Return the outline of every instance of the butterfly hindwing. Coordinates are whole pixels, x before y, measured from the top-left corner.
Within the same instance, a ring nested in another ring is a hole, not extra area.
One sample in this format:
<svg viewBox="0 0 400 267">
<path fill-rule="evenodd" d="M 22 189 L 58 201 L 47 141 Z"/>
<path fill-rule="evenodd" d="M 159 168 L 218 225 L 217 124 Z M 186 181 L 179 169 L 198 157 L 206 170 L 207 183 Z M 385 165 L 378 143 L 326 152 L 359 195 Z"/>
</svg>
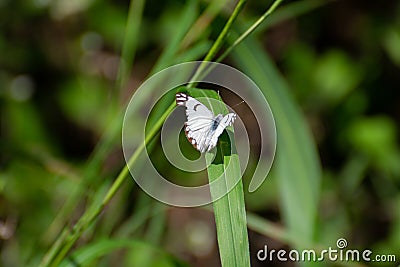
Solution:
<svg viewBox="0 0 400 267">
<path fill-rule="evenodd" d="M 185 133 L 190 143 L 198 150 L 202 153 L 207 152 L 214 148 L 217 144 L 218 138 L 222 133 L 225 128 L 232 124 L 236 117 L 236 113 L 230 113 L 224 116 L 220 114 L 214 117 L 214 114 L 203 104 L 189 95 L 182 93 L 176 93 L 176 101 L 177 105 L 186 107 L 187 122 L 185 124 Z"/>
<path fill-rule="evenodd" d="M 211 138 L 210 145 L 212 148 L 216 146 L 218 141 L 219 136 L 221 135 L 225 128 L 233 124 L 233 123 L 236 118 L 236 114 L 234 113 L 229 113 L 222 118 L 218 125 L 218 126 L 213 133 Z"/>
</svg>

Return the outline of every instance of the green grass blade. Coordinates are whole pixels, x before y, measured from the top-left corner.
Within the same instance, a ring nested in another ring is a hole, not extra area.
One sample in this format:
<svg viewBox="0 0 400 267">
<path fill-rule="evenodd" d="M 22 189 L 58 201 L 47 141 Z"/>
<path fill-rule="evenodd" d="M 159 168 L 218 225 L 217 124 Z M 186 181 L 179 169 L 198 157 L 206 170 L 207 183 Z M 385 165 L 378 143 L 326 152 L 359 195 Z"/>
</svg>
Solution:
<svg viewBox="0 0 400 267">
<path fill-rule="evenodd" d="M 89 263 L 114 251 L 121 249 L 141 250 L 152 251 L 155 257 L 160 258 L 160 257 L 165 258 L 170 262 L 176 262 L 176 259 L 169 255 L 164 251 L 156 247 L 145 242 L 139 240 L 123 239 L 116 239 L 110 240 L 100 240 L 95 243 L 83 247 L 74 252 L 69 259 L 65 260 L 59 265 L 60 267 L 79 266 L 84 266 Z M 183 264 L 179 264 L 179 266 L 184 266 Z"/>
<path fill-rule="evenodd" d="M 205 62 L 213 60 L 222 47 L 227 38 L 228 34 L 230 31 L 232 27 L 234 22 L 237 18 L 239 14 L 244 7 L 246 0 L 239 0 L 239 1 L 236 5 L 234 10 L 223 28 L 217 38 L 204 58 L 203 61 L 198 68 L 193 76 L 192 80 L 198 80 L 201 75 L 203 75 L 205 71 L 204 69 L 208 63 Z"/>
<path fill-rule="evenodd" d="M 217 200 L 213 204 L 216 224 L 219 249 L 222 266 L 250 266 L 250 260 L 245 208 L 244 200 L 243 185 L 240 180 L 229 193 L 223 197 Z M 209 182 L 211 182 L 217 179 L 226 179 L 226 187 L 222 188 L 210 187 L 212 197 L 216 196 L 219 190 L 226 190 L 232 182 L 236 181 L 236 177 L 241 176 L 239 162 L 239 158 L 237 154 L 228 154 L 224 148 L 220 148 L 220 152 L 223 157 L 223 163 L 216 161 L 212 162 L 208 169 Z M 208 155 L 205 157 L 209 161 L 213 158 Z M 230 147 L 229 142 L 226 146 Z"/>
<path fill-rule="evenodd" d="M 233 132 L 233 128 L 229 127 L 219 138 L 219 144 L 217 148 L 218 151 L 216 157 L 211 153 L 206 154 L 207 165 L 211 163 L 207 169 L 209 178 L 211 195 L 214 201 L 213 206 L 217 231 L 217 236 L 222 266 L 232 267 L 239 266 L 241 267 L 250 266 L 249 243 L 248 244 L 247 226 L 244 197 L 243 186 L 241 179 L 241 174 L 239 157 L 234 148 Z M 190 89 L 189 92 L 193 97 L 202 96 L 221 100 L 218 94 L 214 91 L 208 90 Z M 227 106 L 213 103 L 209 103 L 214 113 L 220 113 L 224 114 L 228 113 Z M 225 182 L 218 185 L 211 183 L 218 179 L 224 179 Z M 221 198 L 217 199 L 221 190 L 224 192 L 230 192 Z M 231 142 L 233 142 L 233 146 L 231 148 Z M 234 189 L 229 191 L 229 187 Z M 227 131 L 231 137 L 229 138 Z"/>
<path fill-rule="evenodd" d="M 179 62 L 175 62 L 175 58 L 178 53 L 180 45 L 183 39 L 191 27 L 195 20 L 198 13 L 197 5 L 198 5 L 197 1 L 189 1 L 184 8 L 181 16 L 176 24 L 177 28 L 175 29 L 174 34 L 168 44 L 164 49 L 157 61 L 151 72 L 151 73 L 155 73 L 169 66 L 173 63 L 181 63 Z"/>
<path fill-rule="evenodd" d="M 197 43 L 187 50 L 183 52 L 179 55 L 175 59 L 177 63 L 184 62 L 193 61 L 199 58 L 200 58 L 209 51 L 210 48 L 212 44 L 212 42 L 207 40 L 205 41 L 201 41 Z"/>
<path fill-rule="evenodd" d="M 294 241 L 291 240 L 285 228 L 275 223 L 269 221 L 253 213 L 248 212 L 247 214 L 247 218 L 248 226 L 251 230 L 280 241 L 281 242 L 287 244 L 294 244 Z"/>
<path fill-rule="evenodd" d="M 309 12 L 313 10 L 328 4 L 336 0 L 299 0 L 301 1 L 290 2 L 281 7 L 268 17 L 268 19 L 257 27 L 254 32 L 255 35 L 259 32 L 262 32 L 271 27 L 286 20 L 292 19 Z"/>
<path fill-rule="evenodd" d="M 312 241 L 314 233 L 314 228 L 320 188 L 320 167 L 317 152 L 311 134 L 303 117 L 299 109 L 295 104 L 289 94 L 287 86 L 280 76 L 270 60 L 261 48 L 253 39 L 248 39 L 245 44 L 239 46 L 235 49 L 234 58 L 243 69 L 258 85 L 269 102 L 274 115 L 277 127 L 277 135 L 278 139 L 276 160 L 275 161 L 281 194 L 284 219 L 288 227 L 290 235 L 295 239 L 307 243 Z"/>
<path fill-rule="evenodd" d="M 122 59 L 119 66 L 118 70 L 117 87 L 120 91 L 125 85 L 127 80 L 130 75 L 131 69 L 133 62 L 139 39 L 140 41 L 139 33 L 142 17 L 143 7 L 144 9 L 145 0 L 135 0 L 130 2 L 129 12 L 127 22 L 122 50 Z"/>
<path fill-rule="evenodd" d="M 211 23 L 215 18 L 223 9 L 230 0 L 221 0 L 219 1 L 211 1 L 207 7 L 197 19 L 182 41 L 180 49 L 183 50 L 195 43 L 200 37 L 207 33 L 209 27 Z"/>
<path fill-rule="evenodd" d="M 236 39 L 231 45 L 231 46 L 227 48 L 218 61 L 225 57 L 226 55 L 230 53 L 232 49 L 240 43 L 264 22 L 267 17 L 274 12 L 274 11 L 280 4 L 283 0 L 277 0 L 273 2 L 273 3 L 263 15 L 259 17 L 259 19 L 255 22 L 242 34 L 238 37 Z"/>
</svg>

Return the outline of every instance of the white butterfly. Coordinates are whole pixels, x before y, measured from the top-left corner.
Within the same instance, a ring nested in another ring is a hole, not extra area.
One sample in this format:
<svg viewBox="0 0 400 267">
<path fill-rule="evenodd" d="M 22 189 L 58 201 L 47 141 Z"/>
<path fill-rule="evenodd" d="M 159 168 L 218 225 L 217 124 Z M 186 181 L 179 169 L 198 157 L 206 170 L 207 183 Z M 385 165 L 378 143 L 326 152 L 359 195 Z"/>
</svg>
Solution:
<svg viewBox="0 0 400 267">
<path fill-rule="evenodd" d="M 176 93 L 176 102 L 178 106 L 185 106 L 186 108 L 187 121 L 185 123 L 185 133 L 190 143 L 198 150 L 202 153 L 207 152 L 214 148 L 217 144 L 218 138 L 222 133 L 226 127 L 231 126 L 236 118 L 236 113 L 230 113 L 224 116 L 221 113 L 216 116 L 203 104 L 189 95 L 182 93 Z"/>
</svg>

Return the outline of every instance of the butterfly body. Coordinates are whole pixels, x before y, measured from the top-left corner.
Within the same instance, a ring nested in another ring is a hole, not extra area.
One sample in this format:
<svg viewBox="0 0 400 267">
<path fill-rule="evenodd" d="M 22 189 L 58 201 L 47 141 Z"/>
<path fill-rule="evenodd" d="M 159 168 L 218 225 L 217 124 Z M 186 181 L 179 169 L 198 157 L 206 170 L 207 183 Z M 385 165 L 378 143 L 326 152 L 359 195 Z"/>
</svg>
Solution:
<svg viewBox="0 0 400 267">
<path fill-rule="evenodd" d="M 186 112 L 187 120 L 185 123 L 185 133 L 190 143 L 198 150 L 202 153 L 207 152 L 214 148 L 218 142 L 218 138 L 222 133 L 226 127 L 231 126 L 236 118 L 236 113 L 230 113 L 224 116 L 221 114 L 215 115 L 203 104 L 189 95 L 182 93 L 178 93 L 176 96 L 176 102 L 178 106 L 186 106 Z"/>
<path fill-rule="evenodd" d="M 223 115 L 222 114 L 218 114 L 213 120 L 213 124 L 212 125 L 211 130 L 214 131 L 218 128 L 218 126 L 223 118 Z"/>
</svg>

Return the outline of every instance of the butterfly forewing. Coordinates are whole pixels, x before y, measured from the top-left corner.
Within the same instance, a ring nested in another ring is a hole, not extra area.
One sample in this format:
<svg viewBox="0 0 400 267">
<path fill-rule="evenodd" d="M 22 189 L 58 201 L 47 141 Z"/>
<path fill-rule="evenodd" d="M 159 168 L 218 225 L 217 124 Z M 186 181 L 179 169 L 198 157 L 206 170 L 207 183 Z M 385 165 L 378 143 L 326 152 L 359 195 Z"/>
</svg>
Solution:
<svg viewBox="0 0 400 267">
<path fill-rule="evenodd" d="M 236 114 L 230 113 L 223 117 L 220 115 L 215 116 L 206 106 L 194 98 L 183 93 L 178 93 L 176 96 L 176 101 L 177 105 L 186 107 L 187 120 L 185 123 L 185 133 L 190 143 L 198 150 L 203 153 L 212 149 L 217 145 L 218 138 L 226 127 L 232 124 L 236 117 Z"/>
</svg>

